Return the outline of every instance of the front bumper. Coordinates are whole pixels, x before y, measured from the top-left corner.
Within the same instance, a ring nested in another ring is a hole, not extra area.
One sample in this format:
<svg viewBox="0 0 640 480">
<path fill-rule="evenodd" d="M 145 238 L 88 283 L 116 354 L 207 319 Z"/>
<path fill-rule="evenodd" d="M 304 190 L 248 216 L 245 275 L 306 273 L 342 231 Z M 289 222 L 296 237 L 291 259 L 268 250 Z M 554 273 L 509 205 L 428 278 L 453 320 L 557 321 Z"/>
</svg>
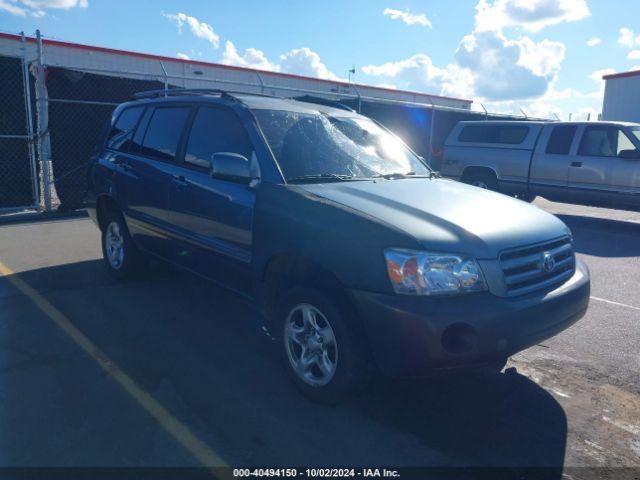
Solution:
<svg viewBox="0 0 640 480">
<path fill-rule="evenodd" d="M 534 293 L 513 298 L 495 296 L 488 292 L 452 297 L 428 297 L 382 294 L 355 290 L 351 292 L 359 315 L 363 322 L 374 357 L 383 374 L 395 377 L 411 377 L 428 375 L 443 370 L 477 366 L 505 358 L 544 340 L 567 328 L 581 318 L 587 310 L 590 293 L 589 271 L 585 264 L 577 258 L 575 273 L 569 280 L 552 291 Z"/>
</svg>

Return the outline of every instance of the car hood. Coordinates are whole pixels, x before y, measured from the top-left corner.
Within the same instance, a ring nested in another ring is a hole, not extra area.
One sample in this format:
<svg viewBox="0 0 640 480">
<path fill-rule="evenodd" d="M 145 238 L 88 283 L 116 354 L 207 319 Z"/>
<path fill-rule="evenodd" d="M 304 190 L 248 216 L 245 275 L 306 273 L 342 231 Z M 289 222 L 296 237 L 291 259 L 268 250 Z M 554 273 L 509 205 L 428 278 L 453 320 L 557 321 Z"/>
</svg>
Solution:
<svg viewBox="0 0 640 480">
<path fill-rule="evenodd" d="M 411 235 L 425 250 L 468 254 L 480 259 L 494 259 L 503 250 L 549 240 L 569 234 L 569 229 L 556 217 L 532 205 L 504 195 L 445 179 L 409 178 L 392 180 L 360 181 L 298 185 L 311 194 L 342 205 Z"/>
</svg>

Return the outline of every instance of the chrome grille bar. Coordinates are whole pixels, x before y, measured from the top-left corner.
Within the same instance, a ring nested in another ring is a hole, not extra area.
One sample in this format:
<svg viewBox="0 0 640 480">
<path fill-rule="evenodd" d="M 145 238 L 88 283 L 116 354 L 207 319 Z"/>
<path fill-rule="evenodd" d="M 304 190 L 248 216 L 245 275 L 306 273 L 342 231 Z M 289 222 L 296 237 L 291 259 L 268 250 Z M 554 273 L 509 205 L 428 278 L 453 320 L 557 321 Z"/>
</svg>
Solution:
<svg viewBox="0 0 640 480">
<path fill-rule="evenodd" d="M 567 236 L 561 238 L 538 244 L 523 247 L 502 252 L 500 256 L 500 265 L 504 275 L 504 279 L 508 296 L 520 295 L 542 289 L 548 288 L 566 281 L 573 273 L 575 269 L 575 257 L 571 237 Z"/>
</svg>

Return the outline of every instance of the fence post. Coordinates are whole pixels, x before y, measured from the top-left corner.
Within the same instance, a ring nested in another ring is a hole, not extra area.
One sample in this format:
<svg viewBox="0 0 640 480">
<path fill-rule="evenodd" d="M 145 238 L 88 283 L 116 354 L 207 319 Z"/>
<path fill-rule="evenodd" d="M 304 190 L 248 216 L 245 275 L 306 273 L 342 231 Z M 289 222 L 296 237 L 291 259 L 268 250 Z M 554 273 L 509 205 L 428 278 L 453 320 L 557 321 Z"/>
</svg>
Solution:
<svg viewBox="0 0 640 480">
<path fill-rule="evenodd" d="M 262 77 L 258 71 L 255 71 L 255 73 L 260 84 L 260 88 L 261 94 L 264 94 L 264 83 Z"/>
<path fill-rule="evenodd" d="M 43 52 L 41 35 L 39 30 L 36 30 L 37 59 L 35 71 L 35 80 L 36 106 L 38 127 L 37 130 L 37 141 L 39 157 L 39 162 L 41 174 L 41 185 L 44 204 L 44 210 L 48 212 L 52 210 L 52 185 L 51 162 L 51 148 L 49 130 L 48 103 L 48 97 L 46 85 L 46 73 L 43 60 Z"/>
<path fill-rule="evenodd" d="M 488 120 L 488 112 L 484 105 L 481 102 L 480 104 L 484 112 L 485 117 L 485 121 Z"/>
<path fill-rule="evenodd" d="M 24 30 L 21 34 L 22 62 L 21 60 L 23 83 L 23 89 L 25 104 L 26 127 L 28 138 L 28 152 L 32 183 L 33 201 L 33 206 L 40 207 L 40 193 L 37 169 L 37 162 L 34 142 L 35 140 L 33 125 L 30 84 L 29 65 L 26 40 Z"/>
<path fill-rule="evenodd" d="M 356 84 L 351 83 L 350 86 L 353 88 L 357 95 L 357 110 L 356 108 L 357 113 L 361 113 L 361 106 L 362 108 L 361 99 L 361 94 L 359 90 L 355 85 Z"/>
<path fill-rule="evenodd" d="M 429 96 L 429 100 L 431 104 L 431 112 L 430 127 L 429 140 L 428 163 L 431 168 L 433 164 L 432 156 L 433 158 L 433 139 L 435 120 L 435 111 L 436 113 L 435 105 L 432 98 Z"/>
<path fill-rule="evenodd" d="M 164 65 L 162 61 L 159 61 L 160 65 L 163 72 L 164 93 L 164 96 L 167 97 L 168 89 L 168 75 Z"/>
</svg>

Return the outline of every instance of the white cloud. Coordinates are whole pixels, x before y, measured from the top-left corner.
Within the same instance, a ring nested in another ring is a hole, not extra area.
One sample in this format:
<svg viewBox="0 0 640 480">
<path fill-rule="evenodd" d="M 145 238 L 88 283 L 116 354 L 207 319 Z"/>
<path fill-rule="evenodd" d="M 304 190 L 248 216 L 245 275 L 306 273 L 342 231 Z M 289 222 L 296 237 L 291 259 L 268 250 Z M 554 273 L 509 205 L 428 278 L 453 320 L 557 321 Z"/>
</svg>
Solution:
<svg viewBox="0 0 640 480">
<path fill-rule="evenodd" d="M 219 37 L 210 25 L 184 13 L 180 12 L 175 14 L 161 12 L 161 15 L 173 22 L 177 25 L 180 32 L 181 33 L 183 25 L 187 24 L 192 34 L 207 41 L 212 44 L 217 49 L 219 45 Z"/>
<path fill-rule="evenodd" d="M 633 31 L 626 27 L 619 28 L 618 44 L 631 48 L 633 47 L 637 40 Z"/>
<path fill-rule="evenodd" d="M 612 74 L 616 73 L 616 70 L 612 68 L 604 68 L 606 69 L 601 69 L 594 71 L 590 74 L 588 76 L 591 80 L 600 85 L 603 81 L 603 76 Z"/>
<path fill-rule="evenodd" d="M 499 31 L 507 27 L 520 27 L 532 32 L 536 32 L 548 26 L 566 22 L 576 21 L 590 16 L 590 11 L 585 0 L 480 0 L 476 7 L 476 29 L 480 31 Z"/>
<path fill-rule="evenodd" d="M 333 80 L 343 80 L 329 70 L 321 60 L 318 54 L 308 48 L 304 48 L 294 49 L 280 57 L 280 69 L 282 72 Z"/>
<path fill-rule="evenodd" d="M 225 47 L 222 58 L 220 62 L 227 65 L 231 65 L 255 69 L 288 73 L 330 80 L 344 81 L 343 79 L 331 72 L 328 68 L 321 60 L 319 55 L 315 52 L 308 48 L 302 48 L 294 49 L 280 56 L 280 64 L 271 62 L 262 51 L 254 48 L 247 48 L 241 55 L 235 46 L 230 40 L 225 41 Z"/>
<path fill-rule="evenodd" d="M 635 60 L 640 59 L 640 50 L 636 50 L 638 49 L 630 51 L 627 55 L 627 58 L 633 60 Z"/>
<path fill-rule="evenodd" d="M 15 15 L 22 16 L 30 15 L 37 18 L 47 15 L 44 9 L 63 9 L 67 10 L 75 7 L 88 8 L 88 0 L 4 0 L 0 0 L 0 11 L 4 11 Z"/>
<path fill-rule="evenodd" d="M 23 4 L 28 7 L 34 9 L 69 9 L 77 7 L 86 8 L 88 7 L 88 0 L 18 0 Z"/>
<path fill-rule="evenodd" d="M 406 89 L 423 91 L 445 95 L 468 98 L 473 94 L 472 84 L 473 80 L 471 72 L 453 64 L 440 68 L 434 65 L 430 57 L 424 54 L 417 54 L 407 59 L 378 65 L 367 65 L 361 68 L 365 74 L 386 79 L 395 79 L 393 85 Z"/>
<path fill-rule="evenodd" d="M 596 46 L 602 43 L 602 41 L 601 39 L 597 37 L 593 37 L 586 41 L 587 46 L 592 47 Z"/>
<path fill-rule="evenodd" d="M 186 53 L 178 52 L 176 55 L 177 58 L 185 60 L 190 60 L 190 57 Z"/>
<path fill-rule="evenodd" d="M 225 44 L 225 48 L 221 62 L 223 64 L 239 66 L 247 68 L 251 68 L 263 70 L 279 71 L 279 66 L 274 64 L 269 61 L 261 50 L 250 48 L 245 50 L 244 54 L 240 55 L 232 42 L 227 40 Z"/>
<path fill-rule="evenodd" d="M 393 20 L 399 20 L 408 25 L 420 25 L 431 28 L 432 24 L 425 14 L 421 13 L 419 14 L 415 14 L 408 11 L 404 11 L 388 8 L 383 11 L 383 15 L 388 16 Z"/>
<path fill-rule="evenodd" d="M 538 29 L 543 25 L 580 18 L 586 14 L 579 9 L 582 2 L 550 2 L 544 1 L 528 2 L 529 7 L 522 7 L 518 1 L 500 0 L 490 3 L 486 0 L 479 0 L 476 18 L 476 28 L 462 39 L 455 55 L 455 63 L 440 67 L 434 65 L 430 57 L 424 54 L 417 54 L 407 59 L 376 65 L 367 65 L 362 69 L 365 74 L 378 77 L 385 81 L 392 79 L 394 84 L 406 88 L 468 98 L 476 97 L 484 101 L 502 101 L 540 98 L 546 94 L 557 77 L 565 56 L 565 47 L 563 43 L 546 39 L 537 42 L 526 36 L 513 40 L 508 39 L 501 30 L 482 28 L 482 22 L 486 21 L 487 9 L 492 9 L 493 13 L 502 12 L 502 26 L 513 25 L 516 18 L 529 29 Z M 520 12 L 517 8 L 524 8 L 525 13 Z"/>
<path fill-rule="evenodd" d="M 531 71 L 536 75 L 550 78 L 555 76 L 560 70 L 562 62 L 565 56 L 565 46 L 562 42 L 552 41 L 546 39 L 536 43 L 526 36 L 521 39 L 516 41 L 506 41 L 504 45 L 517 45 L 520 49 L 520 57 L 517 64 L 523 66 Z"/>
<path fill-rule="evenodd" d="M 22 16 L 26 16 L 28 12 L 23 8 L 12 2 L 8 2 L 3 0 L 0 0 L 0 11 L 4 11 L 14 15 Z"/>
<path fill-rule="evenodd" d="M 456 60 L 459 66 L 471 70 L 474 75 L 475 94 L 490 100 L 533 98 L 544 95 L 550 84 L 556 77 L 565 54 L 565 48 L 562 43 L 545 40 L 537 43 L 526 37 L 516 40 L 509 40 L 498 32 L 474 32 L 464 37 L 456 54 Z"/>
</svg>

